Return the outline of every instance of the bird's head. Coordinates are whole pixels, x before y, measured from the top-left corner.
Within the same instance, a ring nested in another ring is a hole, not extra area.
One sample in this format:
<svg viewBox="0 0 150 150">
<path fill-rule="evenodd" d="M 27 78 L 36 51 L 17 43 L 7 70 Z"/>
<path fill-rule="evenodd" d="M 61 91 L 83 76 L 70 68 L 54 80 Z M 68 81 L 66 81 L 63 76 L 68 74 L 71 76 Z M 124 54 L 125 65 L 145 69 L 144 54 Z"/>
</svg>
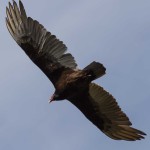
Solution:
<svg viewBox="0 0 150 150">
<path fill-rule="evenodd" d="M 59 99 L 59 95 L 55 93 L 51 96 L 51 97 L 49 101 L 49 103 L 53 101 L 58 101 Z"/>
<path fill-rule="evenodd" d="M 55 91 L 53 95 L 51 97 L 49 101 L 49 103 L 53 101 L 59 101 L 65 99 L 63 95 L 64 94 L 62 94 L 59 92 Z"/>
</svg>

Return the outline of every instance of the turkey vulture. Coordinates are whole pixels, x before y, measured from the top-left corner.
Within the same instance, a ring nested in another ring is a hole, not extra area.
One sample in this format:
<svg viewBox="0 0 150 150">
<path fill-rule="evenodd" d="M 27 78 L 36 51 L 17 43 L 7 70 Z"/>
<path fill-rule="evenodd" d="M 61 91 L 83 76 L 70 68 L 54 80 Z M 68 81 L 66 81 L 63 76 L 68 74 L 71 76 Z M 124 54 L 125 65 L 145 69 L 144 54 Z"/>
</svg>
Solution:
<svg viewBox="0 0 150 150">
<path fill-rule="evenodd" d="M 66 99 L 76 106 L 87 118 L 105 134 L 111 138 L 117 140 L 125 140 L 130 141 L 139 140 L 144 138 L 145 133 L 130 126 L 132 125 L 129 119 L 126 115 L 121 109 L 118 105 L 114 97 L 106 91 L 100 86 L 91 82 L 94 80 L 104 75 L 106 70 L 104 66 L 100 63 L 94 61 L 82 70 L 77 69 L 77 65 L 73 57 L 70 53 L 66 53 L 67 48 L 65 44 L 49 32 L 37 21 L 27 16 L 23 5 L 21 1 L 19 1 L 19 8 L 14 0 L 12 5 L 9 1 L 9 6 L 6 10 L 7 17 L 6 18 L 6 24 L 9 31 L 11 35 L 17 43 L 24 51 L 35 64 L 40 68 L 53 84 L 56 89 L 50 101 L 57 101 Z"/>
</svg>

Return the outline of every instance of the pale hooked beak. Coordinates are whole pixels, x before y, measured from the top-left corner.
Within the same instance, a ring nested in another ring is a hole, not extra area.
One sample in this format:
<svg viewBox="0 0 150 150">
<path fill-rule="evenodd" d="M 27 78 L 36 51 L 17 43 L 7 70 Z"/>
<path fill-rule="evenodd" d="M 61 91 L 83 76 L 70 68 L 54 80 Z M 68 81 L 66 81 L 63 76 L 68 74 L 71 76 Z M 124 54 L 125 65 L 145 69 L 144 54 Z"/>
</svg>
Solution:
<svg viewBox="0 0 150 150">
<path fill-rule="evenodd" d="M 48 102 L 51 103 L 53 100 L 54 102 L 54 93 L 49 100 Z"/>
</svg>

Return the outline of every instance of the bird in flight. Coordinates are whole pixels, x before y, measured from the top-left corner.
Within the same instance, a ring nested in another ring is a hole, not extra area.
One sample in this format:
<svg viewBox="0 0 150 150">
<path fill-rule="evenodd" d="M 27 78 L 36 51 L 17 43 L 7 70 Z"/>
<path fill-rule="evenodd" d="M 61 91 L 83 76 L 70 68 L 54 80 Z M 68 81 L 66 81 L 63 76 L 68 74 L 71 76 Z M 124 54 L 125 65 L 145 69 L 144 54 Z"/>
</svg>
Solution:
<svg viewBox="0 0 150 150">
<path fill-rule="evenodd" d="M 100 63 L 94 61 L 83 69 L 78 69 L 74 57 L 70 53 L 66 53 L 67 49 L 66 45 L 61 41 L 45 29 L 38 21 L 34 20 L 30 17 L 27 17 L 26 12 L 23 5 L 21 1 L 19 1 L 19 5 L 13 0 L 12 5 L 9 1 L 9 5 L 6 9 L 6 24 L 9 32 L 13 38 L 29 57 L 43 72 L 49 79 L 53 84 L 55 88 L 55 91 L 50 100 L 50 101 L 57 101 L 66 99 L 76 106 L 87 118 L 105 134 L 109 137 L 116 140 L 123 140 L 132 141 L 139 140 L 144 138 L 145 133 L 135 128 L 131 127 L 132 124 L 129 119 L 126 115 L 121 109 L 113 96 L 106 91 L 100 86 L 91 82 L 94 80 L 104 75 L 106 70 L 104 66 Z"/>
</svg>

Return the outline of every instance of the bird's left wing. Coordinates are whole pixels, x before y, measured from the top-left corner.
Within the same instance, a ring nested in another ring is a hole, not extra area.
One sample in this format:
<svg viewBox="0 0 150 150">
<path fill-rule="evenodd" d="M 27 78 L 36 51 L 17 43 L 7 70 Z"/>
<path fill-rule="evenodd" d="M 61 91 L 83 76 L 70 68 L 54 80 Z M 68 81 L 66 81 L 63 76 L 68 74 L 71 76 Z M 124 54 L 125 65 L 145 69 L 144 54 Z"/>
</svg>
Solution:
<svg viewBox="0 0 150 150">
<path fill-rule="evenodd" d="M 37 21 L 29 17 L 27 17 L 24 7 L 21 1 L 19 1 L 19 8 L 17 5 L 15 1 L 13 0 L 13 6 L 10 2 L 8 8 L 6 8 L 6 15 L 7 13 L 6 22 L 7 28 L 14 39 L 30 58 L 47 76 L 52 82 L 55 87 L 55 84 L 61 74 L 66 68 L 69 69 L 75 69 L 77 65 L 75 62 L 74 58 L 71 54 L 67 53 L 68 54 L 65 53 L 67 49 L 66 45 L 49 32 Z"/>
<path fill-rule="evenodd" d="M 101 87 L 93 83 L 92 82 L 89 86 L 89 91 L 85 92 L 77 98 L 70 100 L 90 121 L 94 124 L 105 134 L 111 138 L 117 140 L 128 140 L 130 141 L 139 140 L 143 138 L 144 138 L 145 133 L 141 131 L 131 127 L 132 124 L 131 123 L 126 115 L 121 109 L 112 95 L 111 95 Z"/>
</svg>

